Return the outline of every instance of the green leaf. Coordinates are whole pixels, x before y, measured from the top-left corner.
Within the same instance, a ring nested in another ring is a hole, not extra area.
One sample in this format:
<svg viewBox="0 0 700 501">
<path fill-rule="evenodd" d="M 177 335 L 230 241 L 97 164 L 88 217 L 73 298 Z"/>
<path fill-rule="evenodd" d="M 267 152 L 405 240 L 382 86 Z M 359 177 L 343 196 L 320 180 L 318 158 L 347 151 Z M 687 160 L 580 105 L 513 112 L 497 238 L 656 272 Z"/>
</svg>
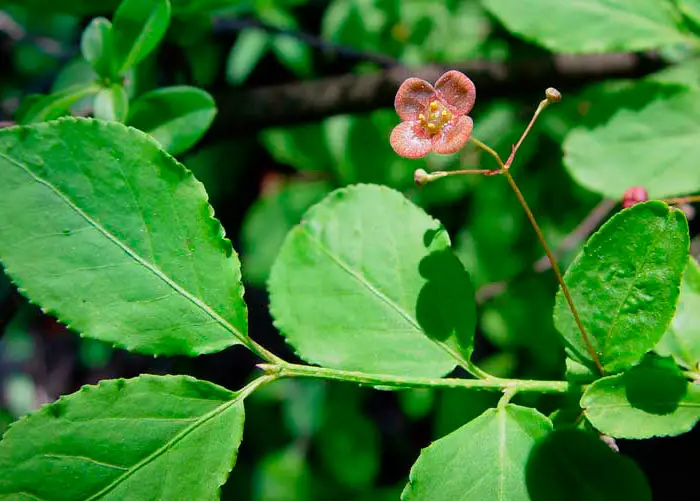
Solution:
<svg viewBox="0 0 700 501">
<path fill-rule="evenodd" d="M 581 400 L 581 405 L 589 421 L 600 431 L 610 436 L 618 438 L 641 439 L 656 436 L 674 436 L 689 432 L 700 418 L 700 386 L 687 381 L 673 361 L 669 359 L 658 359 L 650 357 L 638 366 L 623 374 L 599 379 L 587 388 Z"/>
<path fill-rule="evenodd" d="M 81 40 L 81 50 L 83 57 L 87 60 L 98 75 L 106 79 L 112 79 L 116 76 L 114 72 L 113 63 L 114 52 L 113 49 L 113 40 L 112 25 L 110 21 L 102 17 L 98 17 L 93 19 L 83 33 Z"/>
<path fill-rule="evenodd" d="M 84 119 L 66 119 L 29 127 L 17 127 L 0 130 L 0 185 L 7 189 L 0 201 L 0 261 L 23 293 L 77 332 L 139 353 L 196 355 L 215 352 L 247 339 L 247 316 L 237 257 L 208 203 L 204 188 L 183 166 L 162 151 L 149 136 L 120 124 Z"/>
<path fill-rule="evenodd" d="M 40 98 L 30 106 L 28 110 L 22 115 L 21 124 L 31 124 L 55 119 L 70 113 L 70 108 L 78 101 L 86 97 L 97 93 L 101 88 L 95 83 L 92 82 L 88 83 L 75 85 L 65 89 Z"/>
<path fill-rule="evenodd" d="M 255 201 L 246 214 L 242 224 L 241 237 L 243 272 L 245 281 L 257 285 L 264 286 L 268 278 L 271 267 L 288 232 L 300 222 L 302 216 L 311 206 L 320 201 L 333 189 L 327 181 L 313 181 L 299 180 L 290 182 L 281 188 L 270 193 L 264 193 Z"/>
<path fill-rule="evenodd" d="M 95 386 L 86 386 L 76 393 L 66 396 L 13 424 L 0 442 L 0 499 L 41 499 L 47 501 L 114 499 L 218 499 L 219 489 L 233 467 L 242 436 L 244 419 L 243 392 L 235 393 L 218 386 L 186 376 L 145 376 L 132 379 L 106 380 Z"/>
<path fill-rule="evenodd" d="M 651 198 L 661 198 L 678 194 L 690 193 L 700 190 L 700 172 L 695 161 L 700 155 L 700 132 L 696 126 L 700 118 L 700 93 L 696 89 L 683 92 L 675 92 L 649 100 L 639 109 L 628 109 L 628 101 L 638 100 L 634 91 L 623 95 L 617 103 L 609 103 L 619 109 L 609 120 L 591 129 L 577 128 L 568 135 L 564 143 L 565 165 L 575 180 L 583 186 L 609 198 L 620 199 L 627 188 L 640 185 L 647 189 Z"/>
<path fill-rule="evenodd" d="M 643 473 L 633 461 L 614 451 L 601 440 L 589 433 L 569 428 L 553 431 L 535 446 L 529 459 L 527 467 L 527 486 L 532 501 L 618 501 L 622 500 L 651 501 L 651 491 Z"/>
<path fill-rule="evenodd" d="M 298 39 L 291 36 L 280 35 L 275 37 L 272 42 L 272 49 L 281 64 L 293 71 L 297 75 L 301 77 L 306 77 L 310 75 L 312 70 L 312 61 L 311 50 L 309 45 Z"/>
<path fill-rule="evenodd" d="M 606 372 L 618 372 L 635 365 L 662 337 L 672 319 L 677 303 L 682 275 L 688 258 L 689 240 L 687 220 L 682 212 L 657 200 L 636 205 L 617 214 L 606 223 L 593 235 L 567 271 L 564 278 L 590 340 Z M 559 289 L 554 312 L 554 323 L 566 342 L 568 355 L 580 363 L 592 368 L 592 360 L 563 295 Z"/>
<path fill-rule="evenodd" d="M 487 410 L 482 415 L 424 449 L 411 470 L 408 483 L 401 497 L 403 501 L 419 500 L 424 501 L 468 501 L 472 500 L 487 501 L 529 501 L 525 483 L 525 465 L 529 454 L 536 441 L 544 437 L 552 428 L 551 421 L 535 410 L 510 404 L 500 408 Z"/>
<path fill-rule="evenodd" d="M 232 85 L 238 85 L 244 82 L 265 54 L 269 46 L 270 40 L 270 35 L 263 30 L 252 28 L 247 28 L 241 31 L 228 56 L 226 67 L 226 78 L 228 83 Z"/>
<path fill-rule="evenodd" d="M 680 30 L 673 3 L 669 0 L 587 0 L 563 2 L 556 0 L 533 0 L 525 3 L 520 0 L 483 0 L 483 5 L 503 23 L 508 30 L 528 40 L 556 52 L 571 53 L 593 53 L 623 51 L 641 51 L 684 42 L 685 38 Z"/>
<path fill-rule="evenodd" d="M 114 66 L 119 74 L 139 63 L 157 47 L 167 30 L 170 20 L 170 4 L 168 0 L 123 0 L 116 12 L 113 21 Z"/>
<path fill-rule="evenodd" d="M 442 376 L 471 356 L 475 321 L 475 303 L 473 287 L 466 272 L 449 247 L 449 238 L 444 228 L 397 192 L 374 185 L 358 185 L 336 191 L 306 213 L 300 225 L 291 231 L 284 243 L 272 270 L 269 282 L 270 308 L 275 324 L 303 359 L 335 368 L 389 374 L 419 376 Z"/>
<path fill-rule="evenodd" d="M 104 88 L 95 96 L 94 105 L 94 117 L 101 120 L 123 122 L 125 121 L 128 114 L 129 103 L 129 99 L 125 89 L 121 84 L 112 84 L 111 86 Z"/>
<path fill-rule="evenodd" d="M 684 274 L 676 312 L 667 331 L 655 348 L 656 352 L 663 356 L 672 356 L 679 365 L 691 370 L 700 370 L 700 267 L 694 258 L 690 257 Z"/>
<path fill-rule="evenodd" d="M 133 102 L 127 123 L 153 136 L 171 155 L 177 155 L 189 149 L 200 140 L 212 124 L 217 112 L 216 105 L 211 95 L 200 89 L 187 86 L 175 86 L 162 88 L 146 93 Z"/>
<path fill-rule="evenodd" d="M 318 123 L 312 123 L 286 128 L 272 128 L 261 131 L 259 138 L 272 157 L 278 162 L 292 167 L 298 170 L 319 171 L 329 171 L 335 162 L 331 155 L 326 140 L 324 124 Z"/>
</svg>

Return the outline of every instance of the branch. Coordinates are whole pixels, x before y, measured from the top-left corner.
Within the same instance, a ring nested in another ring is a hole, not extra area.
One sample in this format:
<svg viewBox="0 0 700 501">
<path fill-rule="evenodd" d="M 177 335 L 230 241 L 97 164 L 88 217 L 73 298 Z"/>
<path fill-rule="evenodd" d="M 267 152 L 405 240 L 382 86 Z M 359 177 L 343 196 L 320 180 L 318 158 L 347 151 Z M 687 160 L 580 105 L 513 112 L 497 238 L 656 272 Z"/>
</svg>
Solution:
<svg viewBox="0 0 700 501">
<path fill-rule="evenodd" d="M 433 82 L 448 68 L 438 65 L 429 65 L 412 69 L 400 65 L 369 74 L 349 74 L 313 80 L 293 82 L 250 89 L 236 89 L 220 93 L 216 98 L 220 112 L 215 127 L 217 136 L 228 136 L 236 132 L 256 130 L 266 127 L 288 125 L 318 120 L 338 114 L 364 112 L 392 106 L 396 91 L 404 79 L 413 76 Z M 480 99 L 511 97 L 531 93 L 541 94 L 544 89 L 552 85 L 563 91 L 570 91 L 600 80 L 619 78 L 638 78 L 649 74 L 663 67 L 663 63 L 658 59 L 626 53 L 578 56 L 557 56 L 508 64 L 488 61 L 473 61 L 453 67 L 468 75 L 477 84 Z"/>
</svg>

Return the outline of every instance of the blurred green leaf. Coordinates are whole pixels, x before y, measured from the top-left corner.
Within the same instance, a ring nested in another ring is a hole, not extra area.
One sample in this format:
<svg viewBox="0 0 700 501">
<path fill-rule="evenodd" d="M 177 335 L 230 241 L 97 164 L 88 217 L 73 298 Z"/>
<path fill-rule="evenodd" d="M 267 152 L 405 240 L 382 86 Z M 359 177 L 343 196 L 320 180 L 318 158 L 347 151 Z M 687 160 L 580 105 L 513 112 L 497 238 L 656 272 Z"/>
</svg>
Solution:
<svg viewBox="0 0 700 501">
<path fill-rule="evenodd" d="M 291 36 L 283 35 L 278 35 L 273 38 L 271 44 L 272 49 L 280 62 L 286 67 L 293 71 L 297 76 L 304 77 L 310 76 L 312 71 L 312 56 L 310 48 L 305 42 Z"/>
<path fill-rule="evenodd" d="M 226 67 L 226 74 L 227 82 L 232 85 L 239 85 L 248 77 L 265 54 L 270 44 L 270 35 L 261 29 L 251 28 L 247 28 L 241 31 L 228 56 Z"/>
<path fill-rule="evenodd" d="M 308 439 L 316 434 L 321 425 L 326 399 L 327 387 L 322 381 L 312 380 L 290 380 L 284 396 L 283 411 L 283 420 L 288 430 L 295 438 Z"/>
<path fill-rule="evenodd" d="M 700 26 L 700 0 L 675 0 L 681 12 L 691 20 L 695 23 Z"/>
<path fill-rule="evenodd" d="M 279 163 L 290 166 L 301 171 L 330 171 L 334 161 L 328 148 L 325 135 L 328 122 L 322 123 L 313 123 L 285 128 L 272 128 L 261 131 L 259 138 L 272 157 Z"/>
<path fill-rule="evenodd" d="M 508 30 L 550 50 L 563 53 L 585 53 L 637 51 L 652 49 L 687 41 L 679 25 L 673 2 L 669 0 L 590 0 L 562 3 L 555 0 L 532 0 L 526 3 L 519 0 L 483 0 L 484 6 L 502 22 Z"/>
<path fill-rule="evenodd" d="M 40 98 L 34 101 L 19 119 L 21 124 L 30 124 L 52 120 L 69 114 L 71 108 L 75 103 L 84 98 L 96 94 L 101 88 L 95 83 L 85 83 L 72 86 L 63 90 Z"/>
<path fill-rule="evenodd" d="M 675 314 L 668 329 L 660 341 L 655 347 L 655 351 L 662 356 L 672 356 L 679 365 L 691 370 L 700 370 L 700 267 L 694 258 L 690 257 L 684 273 L 679 300 Z"/>
<path fill-rule="evenodd" d="M 36 387 L 32 378 L 25 374 L 19 373 L 11 373 L 4 378 L 2 389 L 7 407 L 9 411 L 13 416 L 18 417 L 23 415 L 34 409 L 38 405 Z M 2 485 L 0 482 L 0 494 L 2 494 Z M 0 465 L 2 455 L 0 451 Z"/>
<path fill-rule="evenodd" d="M 366 490 L 380 473 L 380 436 L 373 422 L 362 413 L 360 395 L 356 389 L 345 386 L 336 386 L 332 388 L 330 397 L 326 404 L 326 415 L 316 441 L 316 446 L 324 468 L 343 486 L 359 491 Z"/>
<path fill-rule="evenodd" d="M 651 491 L 643 473 L 633 461 L 614 451 L 600 439 L 589 433 L 568 428 L 552 432 L 535 446 L 527 463 L 527 486 L 531 501 L 607 501 L 633 500 L 638 501 L 652 501 Z"/>
<path fill-rule="evenodd" d="M 90 64 L 96 73 L 103 78 L 110 80 L 116 77 L 114 65 L 114 54 L 112 24 L 108 19 L 101 17 L 93 19 L 83 33 L 81 40 L 81 51 L 83 56 Z"/>
<path fill-rule="evenodd" d="M 700 134 L 696 125 L 700 117 L 700 92 L 694 90 L 670 93 L 663 97 L 658 95 L 653 99 L 644 101 L 643 105 L 636 109 L 629 109 L 625 99 L 637 103 L 642 96 L 634 90 L 621 95 L 621 99 L 609 103 L 615 111 L 608 121 L 592 128 L 575 128 L 564 141 L 565 165 L 575 180 L 583 186 L 609 198 L 620 199 L 625 190 L 633 186 L 641 186 L 647 189 L 651 198 L 657 198 L 700 191 L 700 171 L 696 167 L 696 159 L 700 154 Z"/>
<path fill-rule="evenodd" d="M 303 449 L 293 446 L 288 448 L 268 455 L 261 460 L 255 475 L 255 492 L 252 498 L 255 501 L 305 501 L 311 499 L 310 494 L 311 490 L 312 478 L 308 460 L 305 456 Z"/>
<path fill-rule="evenodd" d="M 435 393 L 433 389 L 427 388 L 420 388 L 402 391 L 398 393 L 398 397 L 401 408 L 405 415 L 414 420 L 423 418 L 431 412 L 435 399 Z"/>
<path fill-rule="evenodd" d="M 119 84 L 113 84 L 108 87 L 103 88 L 96 94 L 94 101 L 94 117 L 101 120 L 123 122 L 126 120 L 129 108 L 129 99 L 123 86 Z"/>
<path fill-rule="evenodd" d="M 346 189 L 337 190 L 307 212 L 300 225 L 290 232 L 273 267 L 269 281 L 270 309 L 277 327 L 303 359 L 335 368 L 389 374 L 432 377 L 444 375 L 459 363 L 464 364 L 472 352 L 475 318 L 474 292 L 468 275 L 449 247 L 449 237 L 442 226 L 395 191 L 373 185 L 357 185 Z"/>
<path fill-rule="evenodd" d="M 675 364 L 669 359 L 659 359 L 650 357 L 626 373 L 597 380 L 587 388 L 581 400 L 581 404 L 586 416 L 593 426 L 606 435 L 617 438 L 640 439 L 656 436 L 673 436 L 685 433 L 692 429 L 700 418 L 700 385 L 688 382 Z"/>
<path fill-rule="evenodd" d="M 214 219 L 203 186 L 180 164 L 170 157 L 147 135 L 117 123 L 83 119 L 66 119 L 46 124 L 0 129 L 0 184 L 8 189 L 0 201 L 0 254 L 7 273 L 31 299 L 80 334 L 148 354 L 198 354 L 219 351 L 247 338 L 247 320 L 238 260 L 218 221 Z"/>
<path fill-rule="evenodd" d="M 488 410 L 456 431 L 438 440 L 422 451 L 420 456 L 413 466 L 401 499 L 405 501 L 423 501 L 466 500 L 477 499 L 481 501 L 503 500 L 516 501 L 530 501 L 526 490 L 524 470 L 528 456 L 536 441 L 544 437 L 552 428 L 551 422 L 543 415 L 532 409 L 509 404 L 503 407 Z"/>
<path fill-rule="evenodd" d="M 241 231 L 241 237 L 243 272 L 246 281 L 259 286 L 264 286 L 268 278 L 271 267 L 289 231 L 300 222 L 302 216 L 311 206 L 320 201 L 332 190 L 332 186 L 324 181 L 293 180 L 273 192 L 263 193 L 250 207 L 244 218 Z"/>
<path fill-rule="evenodd" d="M 78 392 L 64 397 L 12 425 L 0 442 L 0 495 L 8 499 L 26 499 L 26 494 L 49 501 L 111 497 L 117 499 L 214 499 L 234 463 L 242 436 L 244 416 L 243 395 L 187 376 L 146 376 L 133 379 L 106 380 L 95 386 L 85 386 Z"/>
<path fill-rule="evenodd" d="M 569 268 L 564 278 L 591 342 L 606 372 L 615 373 L 635 365 L 661 338 L 668 327 L 676 308 L 683 271 L 687 263 L 689 248 L 687 220 L 682 212 L 657 200 L 636 205 L 615 215 L 594 234 Z M 566 342 L 568 356 L 593 369 L 591 357 L 560 289 L 557 294 L 554 315 L 554 322 Z"/>
<path fill-rule="evenodd" d="M 86 367 L 94 369 L 104 368 L 110 361 L 114 351 L 112 347 L 105 343 L 93 339 L 83 338 L 80 343 L 79 352 L 81 363 Z"/>
<path fill-rule="evenodd" d="M 168 0 L 123 0 L 115 14 L 113 20 L 114 67 L 119 74 L 139 63 L 157 47 L 167 30 L 170 20 L 170 4 Z"/>
<path fill-rule="evenodd" d="M 189 149 L 197 143 L 210 127 L 217 112 L 214 100 L 210 94 L 198 88 L 186 86 L 176 86 L 156 89 L 141 96 L 132 103 L 127 124 L 145 132 L 153 137 L 172 155 L 178 155 Z"/>
</svg>

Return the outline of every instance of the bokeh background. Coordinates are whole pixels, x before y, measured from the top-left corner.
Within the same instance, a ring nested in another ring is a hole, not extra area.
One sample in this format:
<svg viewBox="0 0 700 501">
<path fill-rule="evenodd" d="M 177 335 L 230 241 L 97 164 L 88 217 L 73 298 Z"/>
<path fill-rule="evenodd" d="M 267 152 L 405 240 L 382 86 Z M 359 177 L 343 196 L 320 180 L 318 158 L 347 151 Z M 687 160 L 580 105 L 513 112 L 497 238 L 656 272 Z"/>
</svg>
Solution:
<svg viewBox="0 0 700 501">
<path fill-rule="evenodd" d="M 619 205 L 574 184 L 562 162 L 561 142 L 569 130 L 596 109 L 596 100 L 620 79 L 643 79 L 687 54 L 681 50 L 583 56 L 559 56 L 513 36 L 475 0 L 208 0 L 193 14 L 175 18 L 161 49 L 138 68 L 133 84 L 137 93 L 164 85 L 188 84 L 204 88 L 215 97 L 219 111 L 213 127 L 196 147 L 178 158 L 205 184 L 217 215 L 241 256 L 252 337 L 289 360 L 296 357 L 275 329 L 267 311 L 266 279 L 280 244 L 305 211 L 335 188 L 354 183 L 380 183 L 398 190 L 443 222 L 479 293 L 477 363 L 500 377 L 563 378 L 563 351 L 551 319 L 556 282 L 529 225 L 506 182 L 499 177 L 453 177 L 419 189 L 413 185 L 414 169 L 493 168 L 493 161 L 469 145 L 461 154 L 410 161 L 396 157 L 387 140 L 398 119 L 392 107 L 394 94 L 404 77 L 415 75 L 434 81 L 446 68 L 459 68 L 477 83 L 474 135 L 507 156 L 549 85 L 564 93 L 563 103 L 546 111 L 521 149 L 513 173 L 564 266 L 571 260 L 583 240 Z M 246 427 L 238 461 L 221 498 L 266 501 L 301 500 L 397 500 L 420 449 L 496 404 L 497 394 L 426 390 L 389 392 L 344 384 L 297 380 L 277 382 L 246 400 Z M 196 359 L 142 357 L 75 335 L 26 301 L 4 275 L 0 275 L 0 433 L 16 418 L 41 405 L 104 378 L 132 377 L 142 373 L 190 374 L 236 390 L 255 374 L 256 359 L 240 347 Z M 80 33 L 95 14 L 111 15 L 118 2 L 62 1 L 38 4 L 34 2 L 0 3 L 0 123 L 10 125 L 25 96 L 58 90 L 80 80 L 88 69 L 79 57 Z M 692 493 L 698 431 L 677 438 L 619 442 L 621 451 L 639 462 L 659 499 L 699 499 L 669 494 L 673 488 Z M 545 398 L 516 398 L 549 414 L 558 402 Z M 691 221 L 691 235 L 697 235 L 698 225 Z"/>
</svg>

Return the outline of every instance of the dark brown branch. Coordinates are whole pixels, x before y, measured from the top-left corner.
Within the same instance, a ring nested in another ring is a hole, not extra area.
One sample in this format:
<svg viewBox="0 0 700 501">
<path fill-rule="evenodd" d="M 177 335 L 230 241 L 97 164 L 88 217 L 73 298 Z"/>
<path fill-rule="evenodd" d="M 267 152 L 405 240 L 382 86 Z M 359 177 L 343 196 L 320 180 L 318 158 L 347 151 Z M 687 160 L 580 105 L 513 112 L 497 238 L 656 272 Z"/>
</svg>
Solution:
<svg viewBox="0 0 700 501">
<path fill-rule="evenodd" d="M 308 122 L 339 114 L 370 111 L 392 106 L 395 93 L 402 81 L 412 75 L 433 82 L 446 70 L 444 66 L 432 65 L 413 69 L 399 66 L 368 74 L 351 74 L 308 81 L 296 82 L 250 89 L 232 90 L 216 96 L 220 112 L 216 127 L 219 135 L 228 135 L 236 132 L 256 130 L 266 127 Z M 562 91 L 570 91 L 596 81 L 613 78 L 637 78 L 662 68 L 660 60 L 626 53 L 587 56 L 560 56 L 509 64 L 476 61 L 454 66 L 469 76 L 477 84 L 479 99 L 526 95 L 530 93 L 540 94 L 552 84 Z"/>
</svg>

